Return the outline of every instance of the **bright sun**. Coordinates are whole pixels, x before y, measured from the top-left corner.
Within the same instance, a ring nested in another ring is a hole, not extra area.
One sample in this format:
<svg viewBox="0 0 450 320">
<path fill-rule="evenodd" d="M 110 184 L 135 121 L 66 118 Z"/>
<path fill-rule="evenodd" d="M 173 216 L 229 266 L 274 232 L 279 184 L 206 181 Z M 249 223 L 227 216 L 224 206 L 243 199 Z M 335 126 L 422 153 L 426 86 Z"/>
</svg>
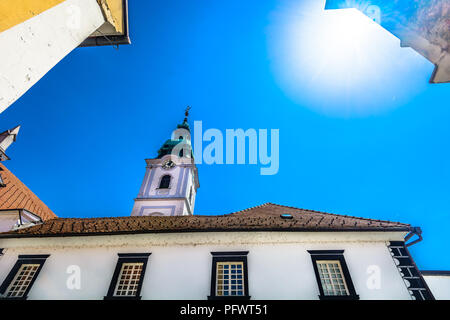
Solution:
<svg viewBox="0 0 450 320">
<path fill-rule="evenodd" d="M 392 79 L 392 74 L 405 67 L 408 54 L 401 50 L 399 40 L 389 33 L 376 23 L 356 9 L 330 10 L 324 10 L 324 3 L 320 1 L 306 1 L 301 3 L 292 0 L 292 5 L 284 7 L 273 14 L 274 25 L 269 30 L 270 47 L 275 75 L 287 94 L 294 96 L 314 95 L 323 100 L 324 96 L 347 100 L 366 95 L 366 100 L 370 100 L 367 96 L 374 95 L 373 105 L 380 94 L 376 92 L 377 87 L 386 99 L 395 99 L 396 88 L 391 88 L 387 85 Z M 378 103 L 377 109 L 390 104 L 384 102 L 382 106 Z M 355 102 L 356 108 L 360 108 L 361 102 Z"/>
<path fill-rule="evenodd" d="M 371 62 L 366 57 L 365 51 L 370 44 L 369 42 L 374 40 L 374 29 L 371 21 L 366 17 L 355 9 L 350 10 L 330 11 L 325 11 L 320 19 L 320 23 L 316 23 L 314 32 L 302 37 L 311 37 L 305 41 L 314 50 L 310 51 L 304 47 L 297 49 L 305 51 L 309 55 L 309 59 L 315 62 L 317 76 L 327 74 L 333 77 L 338 76 L 352 82 L 356 80 L 361 81 L 364 76 L 371 71 Z"/>
<path fill-rule="evenodd" d="M 299 21 L 293 22 L 288 36 L 290 45 L 291 62 L 293 62 L 294 69 L 306 71 L 311 74 L 311 81 L 319 80 L 330 88 L 342 89 L 342 87 L 355 86 L 376 70 L 371 69 L 374 65 L 375 55 L 366 54 L 376 49 L 373 45 L 376 40 L 378 26 L 356 9 L 349 9 L 345 10 L 338 10 L 322 11 L 320 15 L 306 16 Z"/>
</svg>

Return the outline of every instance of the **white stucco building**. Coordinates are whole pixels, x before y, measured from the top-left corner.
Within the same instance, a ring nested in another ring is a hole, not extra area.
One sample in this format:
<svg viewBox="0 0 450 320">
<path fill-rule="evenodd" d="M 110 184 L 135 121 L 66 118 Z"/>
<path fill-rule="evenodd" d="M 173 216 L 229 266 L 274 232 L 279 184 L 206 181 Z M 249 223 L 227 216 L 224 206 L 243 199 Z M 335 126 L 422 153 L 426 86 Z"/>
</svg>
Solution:
<svg viewBox="0 0 450 320">
<path fill-rule="evenodd" d="M 433 293 L 433 294 L 437 300 L 450 300 L 450 271 L 440 271 L 435 270 L 431 271 L 421 271 L 422 274 L 426 282 Z"/>
<path fill-rule="evenodd" d="M 419 229 L 403 223 L 360 218 L 289 207 L 269 203 L 225 215 L 216 216 L 194 215 L 196 193 L 199 186 L 197 169 L 190 155 L 190 137 L 176 133 L 161 148 L 156 158 L 146 160 L 147 165 L 145 175 L 130 216 L 105 218 L 57 218 L 45 210 L 46 216 L 33 223 L 8 225 L 11 230 L 0 233 L 0 295 L 5 299 L 189 299 L 197 300 L 234 299 L 244 300 L 271 299 L 363 299 L 426 300 L 444 298 L 450 287 L 447 276 L 425 280 L 407 249 L 411 236 L 420 234 Z M 10 198 L 0 188 L 0 208 L 12 210 Z M 186 119 L 178 128 L 190 131 Z M 9 179 L 10 189 L 19 182 Z M 177 146 L 183 145 L 187 147 L 180 151 Z M 38 216 L 30 207 L 28 212 Z"/>
<path fill-rule="evenodd" d="M 121 45 L 130 43 L 128 23 L 128 0 L 3 0 L 0 7 L 0 62 L 0 113 L 10 106 L 26 92 L 67 55 L 79 46 Z"/>
</svg>

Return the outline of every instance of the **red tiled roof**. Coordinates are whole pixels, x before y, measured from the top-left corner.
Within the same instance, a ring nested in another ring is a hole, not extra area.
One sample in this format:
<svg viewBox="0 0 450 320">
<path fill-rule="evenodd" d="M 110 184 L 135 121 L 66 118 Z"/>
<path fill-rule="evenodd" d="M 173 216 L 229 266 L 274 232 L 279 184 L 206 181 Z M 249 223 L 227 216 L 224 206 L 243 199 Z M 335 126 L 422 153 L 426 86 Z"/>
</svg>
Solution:
<svg viewBox="0 0 450 320">
<path fill-rule="evenodd" d="M 2 164 L 0 164 L 1 169 L 0 174 L 6 187 L 0 188 L 0 210 L 15 209 L 24 209 L 39 216 L 43 220 L 49 220 L 57 217 L 45 204 L 12 173 Z"/>
<path fill-rule="evenodd" d="M 410 231 L 410 225 L 401 223 L 339 215 L 295 208 L 278 205 L 270 203 L 229 214 L 218 216 L 208 216 L 204 215 L 165 217 L 136 216 L 103 218 L 60 218 L 49 220 L 42 224 L 28 228 L 1 234 L 0 237 L 39 237 L 120 234 L 147 233 L 192 232 L 249 231 Z M 286 214 L 292 215 L 292 219 L 284 219 L 279 215 Z"/>
</svg>

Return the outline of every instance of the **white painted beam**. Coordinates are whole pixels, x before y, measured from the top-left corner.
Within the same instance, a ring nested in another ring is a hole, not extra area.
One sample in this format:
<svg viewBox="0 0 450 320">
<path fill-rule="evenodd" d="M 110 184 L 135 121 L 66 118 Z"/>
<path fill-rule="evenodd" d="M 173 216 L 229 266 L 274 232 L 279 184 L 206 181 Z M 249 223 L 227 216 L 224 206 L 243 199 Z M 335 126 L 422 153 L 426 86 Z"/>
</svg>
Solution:
<svg viewBox="0 0 450 320">
<path fill-rule="evenodd" d="M 96 0 L 67 0 L 62 3 L 0 33 L 0 113 L 10 106 L 38 81 L 52 68 L 105 22 L 101 9 Z"/>
</svg>

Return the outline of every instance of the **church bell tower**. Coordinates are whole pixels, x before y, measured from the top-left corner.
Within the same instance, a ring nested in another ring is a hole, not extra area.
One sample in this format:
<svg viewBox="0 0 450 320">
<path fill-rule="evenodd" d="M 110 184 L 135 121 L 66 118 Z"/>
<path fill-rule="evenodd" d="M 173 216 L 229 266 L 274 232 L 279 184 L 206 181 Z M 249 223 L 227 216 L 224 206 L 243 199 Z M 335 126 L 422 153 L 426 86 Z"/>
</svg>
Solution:
<svg viewBox="0 0 450 320">
<path fill-rule="evenodd" d="M 199 187 L 198 172 L 194 161 L 191 143 L 190 129 L 188 124 L 189 106 L 185 113 L 185 120 L 173 131 L 171 139 L 167 140 L 159 150 L 156 158 L 150 159 L 146 159 L 147 166 L 143 182 L 138 195 L 135 201 L 131 216 L 180 216 L 193 214 L 197 190 Z"/>
</svg>

